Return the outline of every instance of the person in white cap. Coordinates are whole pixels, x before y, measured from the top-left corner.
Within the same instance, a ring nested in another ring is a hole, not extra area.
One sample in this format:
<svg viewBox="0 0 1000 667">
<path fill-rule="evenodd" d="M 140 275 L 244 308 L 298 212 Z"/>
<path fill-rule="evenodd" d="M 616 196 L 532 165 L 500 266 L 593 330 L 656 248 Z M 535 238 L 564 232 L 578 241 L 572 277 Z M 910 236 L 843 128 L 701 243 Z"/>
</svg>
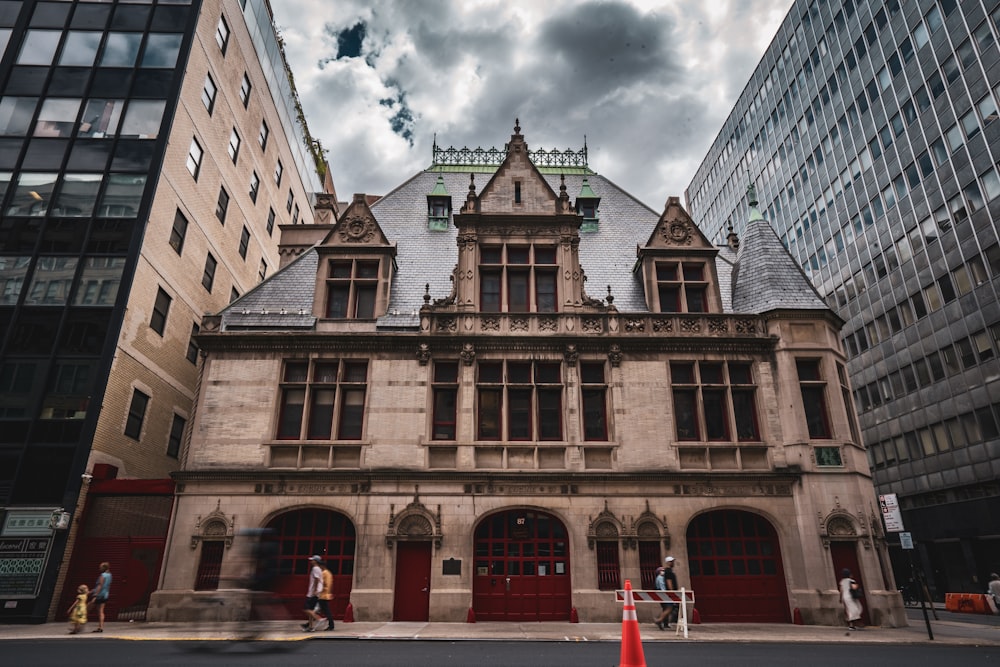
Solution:
<svg viewBox="0 0 1000 667">
<path fill-rule="evenodd" d="M 678 583 L 676 575 L 673 570 L 675 562 L 674 557 L 670 556 L 665 558 L 665 567 L 657 568 L 656 587 L 658 590 L 669 591 L 677 590 Z M 662 631 L 670 627 L 670 620 L 676 608 L 676 603 L 670 602 L 661 603 L 661 614 L 656 618 L 655 623 Z"/>
<path fill-rule="evenodd" d="M 323 584 L 322 571 L 319 565 L 322 561 L 321 556 L 315 555 L 309 558 L 309 564 L 310 568 L 309 581 L 304 609 L 307 617 L 307 622 L 302 625 L 302 629 L 307 632 L 314 632 L 319 617 L 316 612 L 319 606 L 319 596 L 323 590 Z"/>
</svg>

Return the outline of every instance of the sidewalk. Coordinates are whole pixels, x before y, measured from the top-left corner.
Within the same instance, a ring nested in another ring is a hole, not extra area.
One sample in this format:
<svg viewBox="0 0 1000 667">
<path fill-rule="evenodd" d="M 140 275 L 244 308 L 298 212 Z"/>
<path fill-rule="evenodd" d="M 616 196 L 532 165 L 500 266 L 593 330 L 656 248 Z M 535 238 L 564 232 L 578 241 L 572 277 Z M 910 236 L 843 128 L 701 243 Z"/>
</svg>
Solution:
<svg viewBox="0 0 1000 667">
<path fill-rule="evenodd" d="M 671 630 L 662 632 L 650 623 L 642 624 L 641 634 L 643 642 L 744 642 L 914 644 L 985 645 L 1000 646 L 1000 627 L 953 621 L 931 621 L 935 641 L 929 642 L 925 624 L 911 620 L 911 626 L 904 628 L 886 628 L 872 627 L 850 633 L 846 628 L 776 624 L 702 624 L 689 626 L 689 639 Z M 269 623 L 263 639 L 282 641 L 322 641 L 343 639 L 485 641 L 621 641 L 621 623 L 472 623 L 376 622 L 338 623 L 332 632 L 303 633 L 295 620 Z M 128 640 L 218 640 L 235 638 L 242 626 L 237 623 L 218 623 L 208 626 L 190 623 L 107 623 L 103 634 L 91 633 L 97 623 L 90 622 L 82 635 L 70 636 L 65 622 L 36 625 L 0 625 L 0 640 L 68 639 L 73 641 Z"/>
</svg>

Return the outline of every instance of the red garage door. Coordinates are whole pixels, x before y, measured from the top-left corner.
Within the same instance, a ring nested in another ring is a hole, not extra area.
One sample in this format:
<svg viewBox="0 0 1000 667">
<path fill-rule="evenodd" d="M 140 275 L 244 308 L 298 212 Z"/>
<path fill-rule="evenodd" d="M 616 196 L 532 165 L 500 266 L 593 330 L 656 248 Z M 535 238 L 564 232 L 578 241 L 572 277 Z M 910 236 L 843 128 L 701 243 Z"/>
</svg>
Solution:
<svg viewBox="0 0 1000 667">
<path fill-rule="evenodd" d="M 308 585 L 308 558 L 312 555 L 320 555 L 333 575 L 333 598 L 330 605 L 335 619 L 342 619 L 349 600 L 352 586 L 356 537 L 355 528 L 348 518 L 337 512 L 319 509 L 303 509 L 282 514 L 274 518 L 267 527 L 273 531 L 270 537 L 278 542 L 277 570 L 278 574 L 275 583 L 275 592 L 284 599 L 289 610 L 296 618 L 302 616 L 302 607 Z"/>
<path fill-rule="evenodd" d="M 692 521 L 687 532 L 687 539 L 691 586 L 696 596 L 696 606 L 705 622 L 790 622 L 789 606 L 777 535 L 772 525 L 762 517 L 745 511 L 725 510 L 702 514 Z"/>
<path fill-rule="evenodd" d="M 511 621 L 552 621 L 569 619 L 571 606 L 569 547 L 566 527 L 556 518 L 543 512 L 524 510 L 512 510 L 488 516 L 478 525 L 475 532 L 475 568 L 473 588 L 473 607 L 478 620 Z"/>
</svg>

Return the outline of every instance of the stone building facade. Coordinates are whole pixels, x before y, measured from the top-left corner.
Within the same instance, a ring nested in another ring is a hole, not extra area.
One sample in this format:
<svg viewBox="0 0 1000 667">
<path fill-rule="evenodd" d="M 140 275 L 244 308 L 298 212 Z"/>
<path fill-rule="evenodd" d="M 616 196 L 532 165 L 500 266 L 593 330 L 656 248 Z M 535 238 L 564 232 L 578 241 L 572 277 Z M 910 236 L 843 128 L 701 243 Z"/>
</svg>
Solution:
<svg viewBox="0 0 1000 667">
<path fill-rule="evenodd" d="M 336 616 L 350 606 L 358 620 L 618 621 L 622 615 L 613 593 L 628 578 L 635 588 L 652 588 L 655 568 L 672 554 L 681 584 L 695 592 L 703 621 L 791 622 L 797 611 L 808 624 L 843 622 L 836 582 L 847 566 L 865 586 L 868 620 L 889 626 L 906 623 L 886 559 L 884 538 L 838 339 L 841 321 L 821 300 L 752 202 L 745 236 L 713 247 L 674 196 L 658 214 L 588 167 L 584 152 L 530 151 L 517 125 L 504 151 L 435 150 L 434 164 L 377 201 L 359 194 L 322 238 L 286 238 L 283 269 L 219 314 L 205 319 L 199 341 L 204 357 L 191 440 L 180 471 L 167 560 L 149 618 L 166 620 L 196 617 L 200 594 L 242 596 L 238 590 L 218 591 L 219 582 L 245 573 L 251 540 L 242 533 L 269 529 L 277 551 L 275 589 L 297 609 L 304 591 L 307 556 L 319 553 L 333 570 Z"/>
</svg>

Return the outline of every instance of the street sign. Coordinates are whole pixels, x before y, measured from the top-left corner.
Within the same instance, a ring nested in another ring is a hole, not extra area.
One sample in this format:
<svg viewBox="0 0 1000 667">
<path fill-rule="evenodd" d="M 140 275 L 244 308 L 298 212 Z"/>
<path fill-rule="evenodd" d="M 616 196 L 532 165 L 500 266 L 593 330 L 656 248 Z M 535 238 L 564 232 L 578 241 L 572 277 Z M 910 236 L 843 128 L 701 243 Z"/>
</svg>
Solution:
<svg viewBox="0 0 1000 667">
<path fill-rule="evenodd" d="M 898 533 L 904 531 L 902 517 L 899 508 L 896 494 L 883 494 L 878 496 L 883 519 L 887 532 L 894 532 Z"/>
<path fill-rule="evenodd" d="M 899 535 L 900 540 L 901 548 L 905 550 L 914 550 L 914 545 L 911 532 L 900 532 Z"/>
</svg>

